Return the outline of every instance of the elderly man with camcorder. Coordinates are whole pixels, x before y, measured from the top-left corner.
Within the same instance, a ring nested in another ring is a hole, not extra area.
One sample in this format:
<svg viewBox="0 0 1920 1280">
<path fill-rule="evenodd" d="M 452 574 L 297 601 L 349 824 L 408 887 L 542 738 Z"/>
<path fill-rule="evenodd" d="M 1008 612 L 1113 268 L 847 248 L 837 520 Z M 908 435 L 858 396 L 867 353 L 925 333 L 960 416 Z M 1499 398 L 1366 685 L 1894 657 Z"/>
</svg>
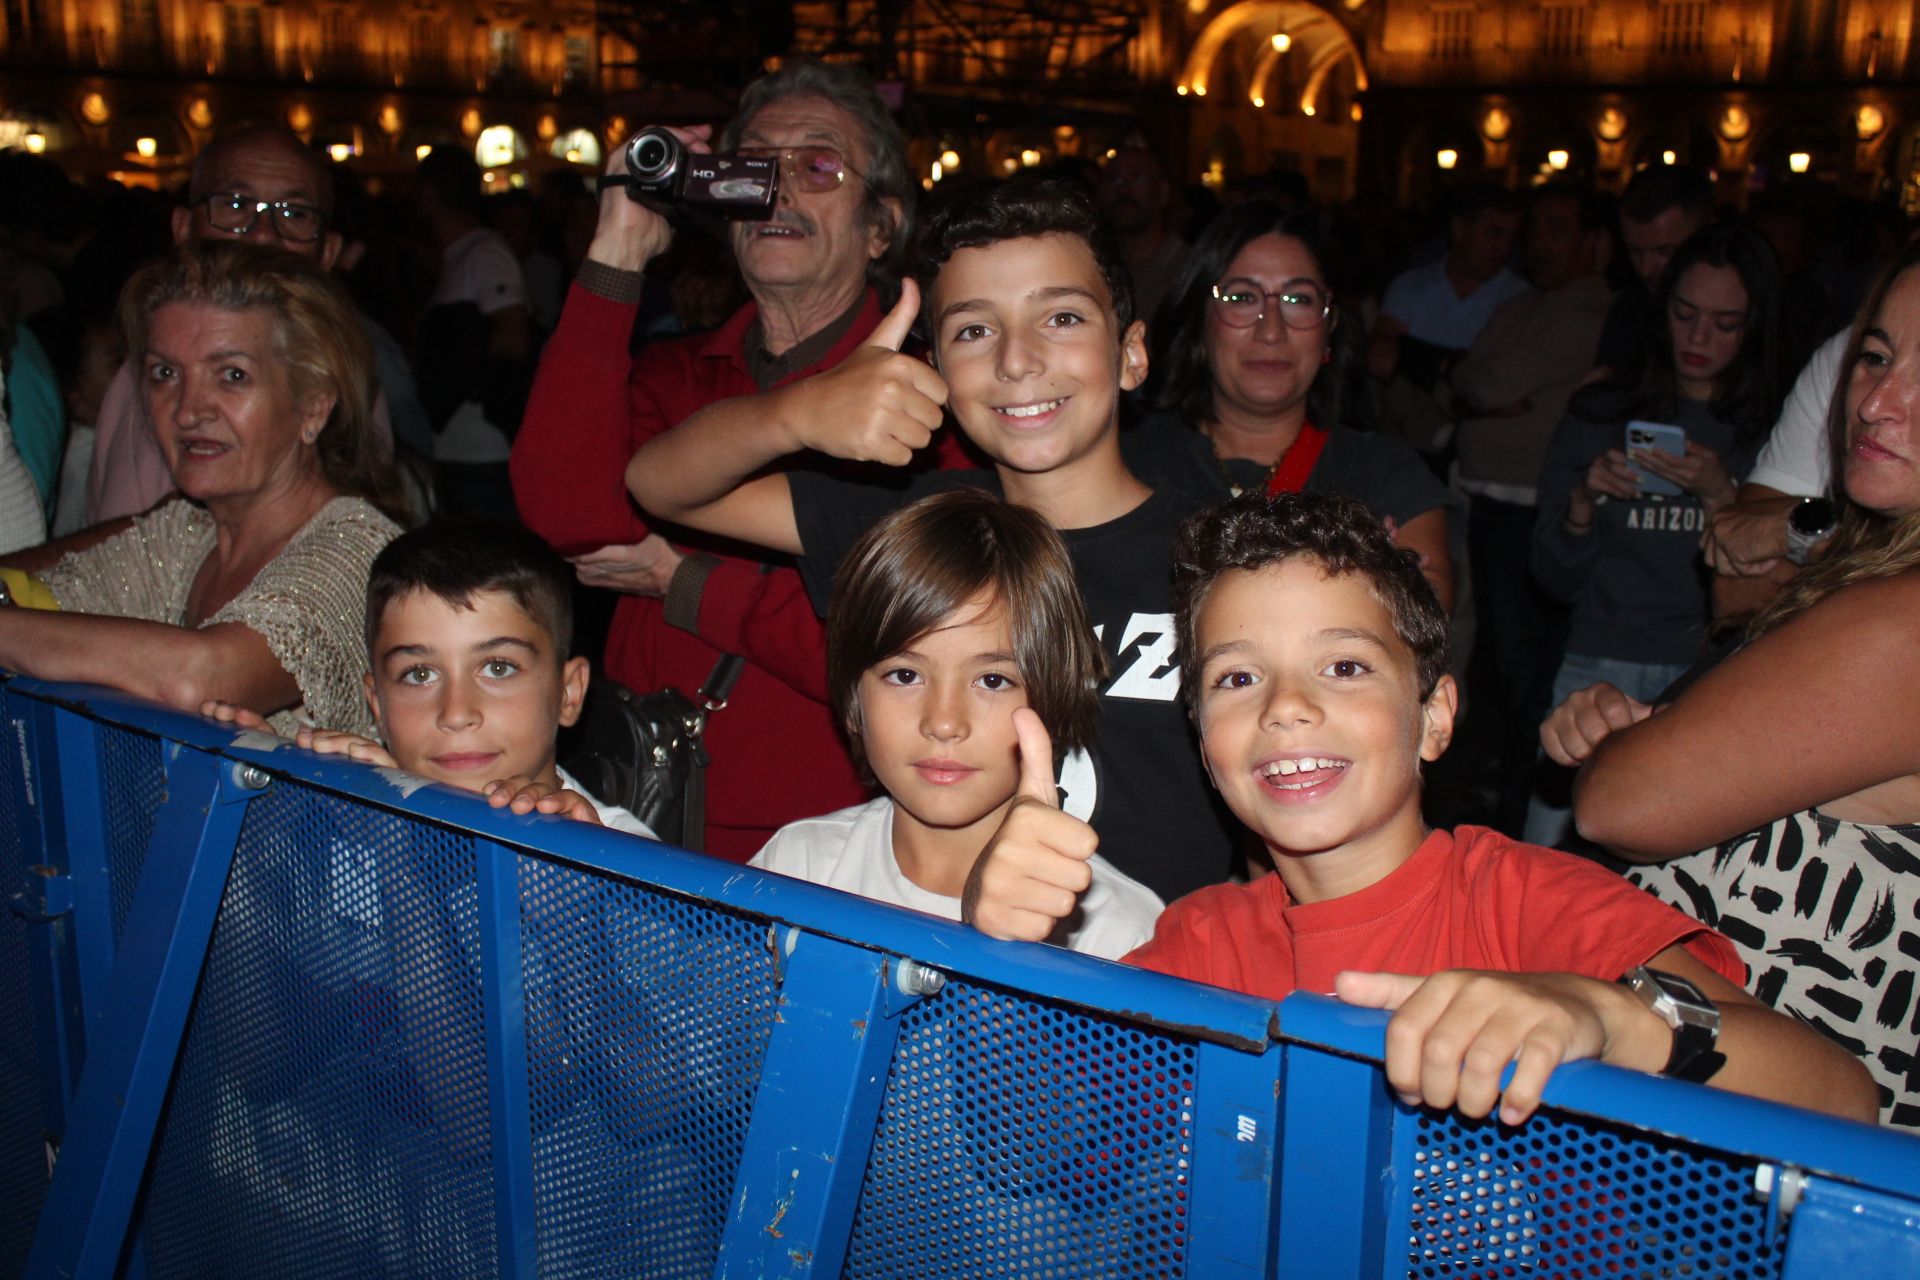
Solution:
<svg viewBox="0 0 1920 1280">
<path fill-rule="evenodd" d="M 891 303 L 913 195 L 900 132 L 868 78 L 850 67 L 798 61 L 751 84 L 716 150 L 706 128 L 648 128 L 615 153 L 602 180 L 597 231 L 541 364 L 512 456 L 512 477 L 522 518 L 576 564 L 582 582 L 622 591 L 604 661 L 606 674 L 640 694 L 668 686 L 697 701 L 703 687 L 728 704 L 707 719 L 706 851 L 743 862 L 784 822 L 858 802 L 865 792 L 825 704 L 824 647 L 819 623 L 793 570 L 718 554 L 725 549 L 674 529 L 665 536 L 629 500 L 622 475 L 637 446 L 716 400 L 762 392 L 837 365 L 866 341 Z M 669 246 L 677 220 L 724 214 L 729 242 L 753 301 L 712 333 L 654 345 L 632 360 L 627 347 L 646 269 Z M 728 653 L 744 658 L 736 686 L 724 686 Z"/>
</svg>

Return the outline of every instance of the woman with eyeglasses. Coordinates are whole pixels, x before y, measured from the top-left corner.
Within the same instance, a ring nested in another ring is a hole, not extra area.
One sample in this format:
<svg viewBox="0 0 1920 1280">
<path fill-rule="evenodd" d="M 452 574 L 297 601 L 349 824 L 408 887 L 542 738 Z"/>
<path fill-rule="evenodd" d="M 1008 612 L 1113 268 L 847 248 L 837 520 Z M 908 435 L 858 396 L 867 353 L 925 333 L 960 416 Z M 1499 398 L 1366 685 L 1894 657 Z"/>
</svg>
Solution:
<svg viewBox="0 0 1920 1280">
<path fill-rule="evenodd" d="M 1404 443 L 1352 428 L 1349 415 L 1363 335 L 1361 325 L 1343 319 L 1329 282 L 1334 273 L 1332 245 L 1319 215 L 1256 201 L 1230 209 L 1215 219 L 1198 241 L 1161 314 L 1154 366 L 1165 375 L 1152 413 L 1122 434 L 1128 466 L 1145 481 L 1169 483 L 1199 498 L 1226 498 L 1246 491 L 1338 493 L 1361 502 L 1393 527 L 1398 544 L 1417 553 L 1444 606 L 1453 603 L 1449 517 L 1458 502 Z"/>
<path fill-rule="evenodd" d="M 1558 706 L 1572 691 L 1604 680 L 1641 701 L 1652 701 L 1701 656 L 1711 611 L 1710 580 L 1698 547 L 1711 514 L 1732 499 L 1778 414 L 1782 392 L 1776 331 L 1781 285 L 1773 254 L 1761 236 L 1745 227 L 1717 224 L 1694 234 L 1673 254 L 1655 294 L 1664 325 L 1637 382 L 1597 384 L 1576 394 L 1548 449 L 1539 486 L 1540 516 L 1534 532 L 1533 569 L 1543 588 L 1571 604 L 1570 637 L 1549 705 Z M 1537 798 L 1529 810 L 1527 839 L 1551 845 L 1566 835 L 1567 812 Z"/>
<path fill-rule="evenodd" d="M 399 531 L 388 514 L 403 502 L 371 424 L 372 363 L 368 343 L 344 289 L 314 261 L 277 249 L 229 243 L 183 247 L 136 273 L 121 296 L 121 322 L 145 406 L 178 495 L 140 516 L 106 522 L 6 561 L 0 612 L 0 667 L 45 679 L 101 684 L 196 713 L 208 699 L 234 703 L 267 716 L 284 733 L 305 722 L 367 735 L 373 732 L 365 696 L 364 595 L 371 560 Z"/>
</svg>

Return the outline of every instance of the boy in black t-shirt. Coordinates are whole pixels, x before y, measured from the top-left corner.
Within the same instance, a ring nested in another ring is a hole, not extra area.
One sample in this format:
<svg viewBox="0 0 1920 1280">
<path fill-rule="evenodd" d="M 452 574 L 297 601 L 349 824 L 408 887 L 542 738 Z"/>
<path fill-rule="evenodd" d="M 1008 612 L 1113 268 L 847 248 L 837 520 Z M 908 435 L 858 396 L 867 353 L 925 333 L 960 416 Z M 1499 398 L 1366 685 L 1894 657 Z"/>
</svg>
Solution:
<svg viewBox="0 0 1920 1280">
<path fill-rule="evenodd" d="M 952 203 L 932 219 L 921 244 L 919 285 L 906 281 L 900 301 L 862 349 L 834 369 L 758 396 L 718 402 L 643 445 L 628 468 L 628 486 L 642 506 L 663 519 L 795 554 L 818 607 L 841 559 L 859 534 L 897 506 L 935 491 L 976 484 L 1041 513 L 1060 531 L 1114 674 L 1101 691 L 1097 745 L 1064 761 L 1059 778 L 1063 809 L 1093 826 L 1105 857 L 1167 899 L 1226 878 L 1233 829 L 1207 783 L 1179 701 L 1179 669 L 1173 655 L 1171 551 L 1179 520 L 1202 504 L 1171 487 L 1152 489 L 1126 468 L 1117 435 L 1121 393 L 1138 387 L 1147 373 L 1144 324 L 1133 318 L 1128 269 L 1078 187 L 1021 178 Z M 948 400 L 962 429 L 996 463 L 993 472 L 940 472 L 916 476 L 903 488 L 856 484 L 808 472 L 760 474 L 776 458 L 806 448 L 842 458 L 901 465 L 930 440 Z M 935 367 L 899 354 L 924 290 Z"/>
</svg>

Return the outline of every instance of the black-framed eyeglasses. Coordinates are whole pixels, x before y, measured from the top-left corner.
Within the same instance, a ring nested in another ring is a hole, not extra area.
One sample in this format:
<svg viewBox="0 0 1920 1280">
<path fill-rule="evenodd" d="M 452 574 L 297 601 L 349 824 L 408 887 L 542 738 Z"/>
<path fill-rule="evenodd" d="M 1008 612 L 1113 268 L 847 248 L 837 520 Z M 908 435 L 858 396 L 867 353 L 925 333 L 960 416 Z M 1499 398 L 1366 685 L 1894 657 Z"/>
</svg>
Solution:
<svg viewBox="0 0 1920 1280">
<path fill-rule="evenodd" d="M 264 201 L 242 193 L 215 193 L 202 198 L 208 224 L 216 229 L 238 235 L 248 234 L 261 214 L 271 212 L 269 225 L 281 240 L 296 243 L 309 243 L 320 238 L 324 232 L 325 214 L 316 207 L 292 201 Z"/>
<path fill-rule="evenodd" d="M 783 177 L 803 191 L 818 193 L 832 190 L 840 186 L 849 174 L 865 182 L 865 176 L 851 165 L 837 148 L 820 144 L 789 148 L 744 146 L 737 149 L 738 154 L 751 157 L 780 159 Z"/>
<path fill-rule="evenodd" d="M 1222 323 L 1235 328 L 1252 328 L 1269 314 L 1268 305 L 1271 299 L 1285 327 L 1302 330 L 1311 329 L 1323 323 L 1330 314 L 1333 299 L 1332 294 L 1311 280 L 1301 279 L 1284 282 L 1277 290 L 1265 290 L 1256 282 L 1245 279 L 1233 279 L 1212 286 L 1211 297 L 1215 311 Z"/>
</svg>

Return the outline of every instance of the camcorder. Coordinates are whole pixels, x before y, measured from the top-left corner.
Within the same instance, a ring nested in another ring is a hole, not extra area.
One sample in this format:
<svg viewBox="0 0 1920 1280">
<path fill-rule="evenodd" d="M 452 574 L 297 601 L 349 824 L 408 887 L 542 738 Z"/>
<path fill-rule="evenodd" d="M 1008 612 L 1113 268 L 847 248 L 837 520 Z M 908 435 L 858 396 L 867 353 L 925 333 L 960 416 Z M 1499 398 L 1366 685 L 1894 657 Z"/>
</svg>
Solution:
<svg viewBox="0 0 1920 1280">
<path fill-rule="evenodd" d="M 712 211 L 733 218 L 766 218 L 772 213 L 777 195 L 780 161 L 775 157 L 753 157 L 730 154 L 695 154 L 665 128 L 649 127 L 631 138 L 625 149 L 626 174 L 603 177 L 601 187 L 618 184 L 636 201 L 651 199 Z"/>
</svg>

